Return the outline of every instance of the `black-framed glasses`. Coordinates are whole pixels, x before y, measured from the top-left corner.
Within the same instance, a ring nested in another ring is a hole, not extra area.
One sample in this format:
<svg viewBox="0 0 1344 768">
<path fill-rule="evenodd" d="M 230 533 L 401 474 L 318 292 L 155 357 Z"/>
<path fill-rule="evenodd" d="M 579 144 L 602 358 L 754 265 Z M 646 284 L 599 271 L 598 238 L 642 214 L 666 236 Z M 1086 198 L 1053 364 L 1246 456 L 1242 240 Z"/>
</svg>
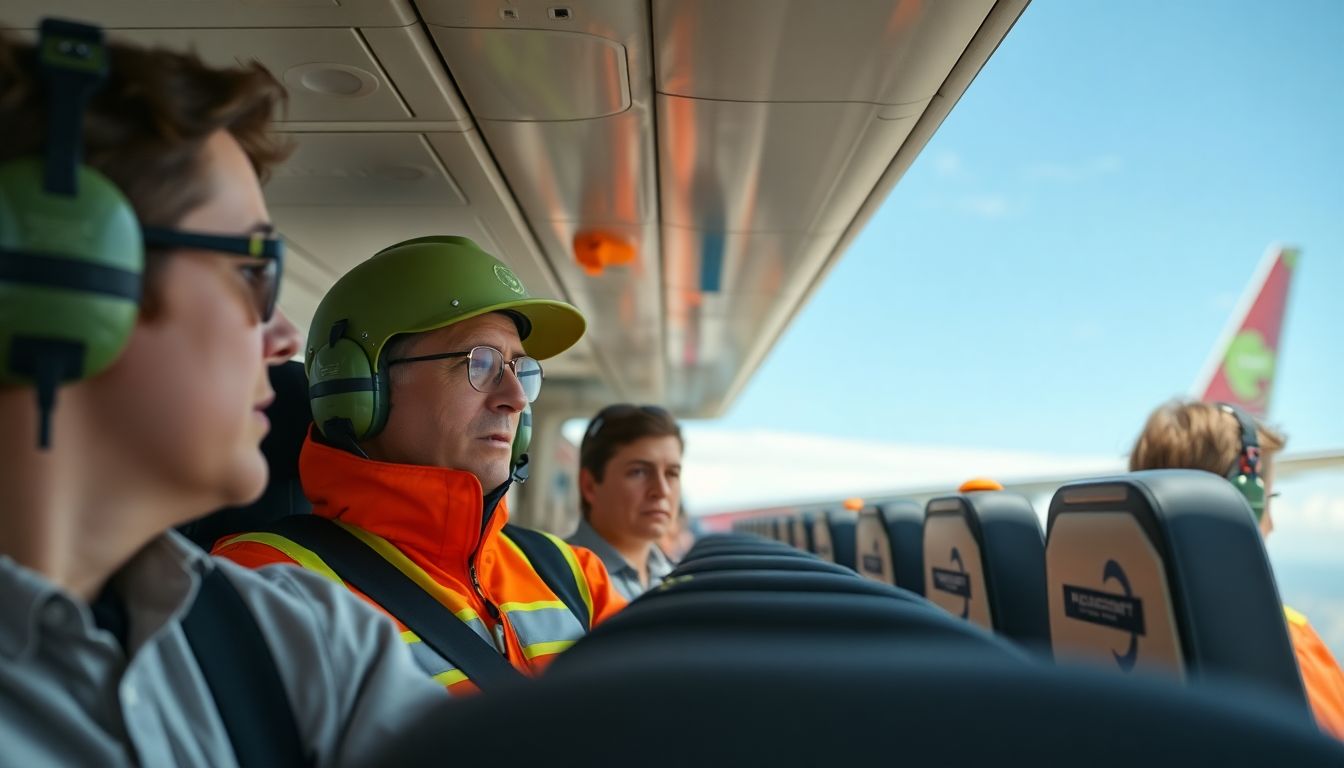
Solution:
<svg viewBox="0 0 1344 768">
<path fill-rule="evenodd" d="M 594 416 L 585 434 L 585 440 L 596 436 L 609 420 L 623 418 L 638 412 L 643 412 L 661 418 L 672 419 L 670 412 L 660 406 L 652 405 L 637 405 L 626 403 L 620 403 L 606 406 Z"/>
<path fill-rule="evenodd" d="M 536 359 L 525 355 L 506 360 L 503 352 L 493 347 L 481 345 L 464 352 L 451 352 L 401 358 L 387 362 L 388 367 L 404 363 L 459 358 L 467 358 L 468 381 L 476 391 L 487 394 L 498 389 L 502 381 L 505 366 L 509 367 L 519 382 L 528 402 L 534 402 L 540 391 L 543 378 L 542 367 Z"/>
<path fill-rule="evenodd" d="M 239 236 L 220 235 L 157 227 L 142 227 L 142 237 L 147 248 L 184 248 L 213 251 L 231 255 L 263 260 L 263 263 L 245 273 L 254 303 L 264 323 L 273 317 L 278 296 L 280 281 L 283 273 L 284 241 L 272 233 L 261 231 Z"/>
</svg>

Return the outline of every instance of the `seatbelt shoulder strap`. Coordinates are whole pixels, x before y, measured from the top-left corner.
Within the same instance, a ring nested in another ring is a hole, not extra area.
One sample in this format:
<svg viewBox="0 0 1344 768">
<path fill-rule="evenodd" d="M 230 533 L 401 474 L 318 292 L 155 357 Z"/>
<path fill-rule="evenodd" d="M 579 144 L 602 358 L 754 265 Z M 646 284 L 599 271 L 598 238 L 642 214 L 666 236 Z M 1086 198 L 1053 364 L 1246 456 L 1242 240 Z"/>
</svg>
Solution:
<svg viewBox="0 0 1344 768">
<path fill-rule="evenodd" d="M 317 554 L 342 580 L 360 590 L 419 636 L 422 641 L 463 673 L 482 691 L 522 678 L 521 674 L 502 656 L 441 603 L 360 539 L 333 521 L 316 515 L 295 515 L 278 519 L 266 529 L 285 537 Z"/>
<path fill-rule="evenodd" d="M 591 629 L 592 623 L 591 596 L 586 579 L 572 549 L 564 542 L 541 532 L 507 523 L 503 529 L 503 534 L 519 548 L 531 563 L 534 570 L 575 616 L 586 631 Z"/>
<path fill-rule="evenodd" d="M 240 766 L 293 765 L 312 765 L 315 761 L 304 753 L 295 718 L 274 658 L 251 611 L 220 568 L 216 567 L 204 576 L 193 605 L 182 621 L 182 628 L 213 697 Z"/>
</svg>

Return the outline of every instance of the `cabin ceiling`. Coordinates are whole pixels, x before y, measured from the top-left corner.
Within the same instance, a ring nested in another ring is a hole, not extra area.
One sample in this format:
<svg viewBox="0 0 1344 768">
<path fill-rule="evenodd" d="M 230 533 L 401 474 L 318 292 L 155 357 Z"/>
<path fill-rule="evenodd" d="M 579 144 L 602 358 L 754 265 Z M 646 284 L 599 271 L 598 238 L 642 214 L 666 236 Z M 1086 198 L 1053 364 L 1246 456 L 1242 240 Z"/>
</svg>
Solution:
<svg viewBox="0 0 1344 768">
<path fill-rule="evenodd" d="M 0 26 L 30 30 L 48 13 L 100 23 L 120 38 L 194 48 L 209 62 L 261 61 L 286 85 L 291 98 L 278 126 L 295 140 L 296 151 L 265 188 L 273 216 L 292 247 L 280 304 L 304 330 L 324 292 L 337 277 L 387 244 L 424 234 L 465 234 L 510 264 L 533 294 L 570 300 L 589 318 L 589 333 L 576 348 L 545 364 L 549 387 L 567 387 L 566 408 L 583 413 L 614 399 L 668 404 L 683 416 L 713 417 L 727 407 L 836 260 L 921 149 L 1025 7 L 1027 0 L 516 0 L 507 3 L 448 0 L 6 0 Z M 607 244 L 589 252 L 615 261 L 597 272 L 578 263 L 575 242 Z"/>
</svg>

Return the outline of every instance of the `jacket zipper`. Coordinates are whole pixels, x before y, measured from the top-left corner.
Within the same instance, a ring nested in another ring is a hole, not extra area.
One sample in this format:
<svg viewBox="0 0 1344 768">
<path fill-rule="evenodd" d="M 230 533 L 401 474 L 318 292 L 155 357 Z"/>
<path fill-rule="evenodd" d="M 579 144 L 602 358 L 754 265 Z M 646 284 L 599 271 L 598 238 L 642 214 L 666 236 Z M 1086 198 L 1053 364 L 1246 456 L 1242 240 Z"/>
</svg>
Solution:
<svg viewBox="0 0 1344 768">
<path fill-rule="evenodd" d="M 502 617 L 498 609 L 484 594 L 478 579 L 476 565 L 474 561 L 469 564 L 469 574 L 474 591 L 485 606 L 493 622 L 492 633 L 496 650 L 507 659 L 508 655 Z"/>
</svg>

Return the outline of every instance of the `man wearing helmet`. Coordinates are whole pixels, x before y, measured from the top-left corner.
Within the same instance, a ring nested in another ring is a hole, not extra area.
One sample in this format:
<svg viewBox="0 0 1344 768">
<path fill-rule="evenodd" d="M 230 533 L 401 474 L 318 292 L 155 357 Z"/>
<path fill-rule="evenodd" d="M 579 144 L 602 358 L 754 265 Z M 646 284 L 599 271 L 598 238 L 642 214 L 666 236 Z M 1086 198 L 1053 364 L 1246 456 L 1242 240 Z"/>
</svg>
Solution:
<svg viewBox="0 0 1344 768">
<path fill-rule="evenodd" d="M 388 247 L 341 278 L 324 298 L 311 325 L 305 357 L 315 424 L 300 454 L 300 481 L 317 514 L 352 532 L 466 625 L 476 636 L 519 670 L 534 674 L 587 630 L 623 606 L 601 562 L 587 550 L 571 548 L 555 538 L 507 525 L 505 498 L 514 464 L 513 441 L 526 408 L 541 390 L 541 360 L 559 354 L 580 339 L 586 323 L 576 309 L 565 303 L 531 297 L 510 269 L 465 237 L 423 237 Z M 214 552 L 250 567 L 289 562 L 332 575 L 332 569 L 313 551 L 270 531 L 225 538 Z M 426 672 L 454 692 L 475 690 L 480 685 L 458 663 L 426 647 L 397 612 L 378 606 L 397 620 Z M 540 562 L 549 556 L 561 565 L 547 576 Z"/>
</svg>

